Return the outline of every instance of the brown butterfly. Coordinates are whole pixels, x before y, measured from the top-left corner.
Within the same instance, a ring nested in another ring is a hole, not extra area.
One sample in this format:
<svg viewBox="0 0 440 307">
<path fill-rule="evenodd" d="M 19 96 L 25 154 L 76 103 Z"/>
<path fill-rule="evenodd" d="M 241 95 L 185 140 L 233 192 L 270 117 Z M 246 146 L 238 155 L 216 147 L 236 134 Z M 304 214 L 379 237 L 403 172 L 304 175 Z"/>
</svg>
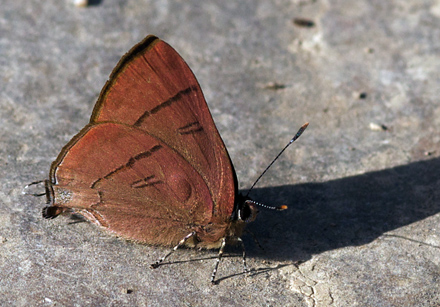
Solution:
<svg viewBox="0 0 440 307">
<path fill-rule="evenodd" d="M 63 149 L 51 166 L 49 180 L 44 180 L 48 206 L 43 209 L 44 218 L 54 218 L 61 213 L 72 209 L 94 223 L 119 236 L 132 240 L 153 245 L 174 246 L 173 250 L 151 266 L 156 267 L 178 247 L 183 246 L 211 249 L 220 248 L 219 254 L 211 279 L 212 283 L 226 243 L 242 243 L 240 238 L 247 222 L 253 221 L 257 214 L 257 203 L 238 193 L 236 174 L 227 151 L 213 121 L 199 85 L 193 73 L 178 53 L 170 46 L 154 36 L 148 36 L 121 58 L 104 87 L 94 108 L 90 121 Z M 306 123 L 286 147 L 296 139 L 307 128 Z M 245 253 L 243 248 L 243 259 L 245 268 Z M 280 210 L 288 207 L 271 207 Z"/>
</svg>

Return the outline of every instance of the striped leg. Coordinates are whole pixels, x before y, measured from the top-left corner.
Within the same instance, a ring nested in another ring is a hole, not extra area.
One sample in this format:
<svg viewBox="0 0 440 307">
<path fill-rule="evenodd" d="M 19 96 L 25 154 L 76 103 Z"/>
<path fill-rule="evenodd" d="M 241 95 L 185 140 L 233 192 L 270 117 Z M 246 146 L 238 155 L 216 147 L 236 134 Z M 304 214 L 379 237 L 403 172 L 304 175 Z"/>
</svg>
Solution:
<svg viewBox="0 0 440 307">
<path fill-rule="evenodd" d="M 211 283 L 216 285 L 215 278 L 217 272 L 218 266 L 222 257 L 226 243 L 226 238 L 223 238 L 222 241 L 217 259 L 216 258 L 216 262 L 211 278 Z M 244 273 L 248 272 L 246 262 L 246 256 L 245 247 L 243 242 L 241 238 L 237 237 L 236 239 L 241 245 L 243 253 L 243 271 Z"/>
<path fill-rule="evenodd" d="M 245 247 L 243 242 L 241 238 L 238 237 L 237 240 L 241 244 L 243 253 L 243 271 L 244 273 L 248 272 L 246 262 L 246 256 Z"/>
<path fill-rule="evenodd" d="M 212 284 L 216 284 L 215 281 L 215 277 L 217 272 L 218 266 L 223 254 L 226 243 L 226 238 L 223 238 L 222 241 L 219 251 L 218 257 L 217 257 L 215 266 L 213 272 L 212 271 L 211 282 Z"/>
<path fill-rule="evenodd" d="M 169 252 L 158 260 L 153 264 L 151 264 L 151 268 L 155 268 L 159 267 L 164 260 L 180 247 L 185 244 L 186 241 L 190 238 L 196 234 L 196 232 L 194 231 L 186 236 Z"/>
</svg>

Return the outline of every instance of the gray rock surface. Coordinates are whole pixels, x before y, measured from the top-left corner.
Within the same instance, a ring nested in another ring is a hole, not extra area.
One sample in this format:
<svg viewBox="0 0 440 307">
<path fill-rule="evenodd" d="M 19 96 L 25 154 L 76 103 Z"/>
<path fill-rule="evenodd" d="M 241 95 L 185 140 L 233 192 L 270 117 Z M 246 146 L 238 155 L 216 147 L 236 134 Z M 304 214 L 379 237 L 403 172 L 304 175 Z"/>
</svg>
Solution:
<svg viewBox="0 0 440 307">
<path fill-rule="evenodd" d="M 439 97 L 440 65 L 440 3 L 436 1 L 352 1 L 276 0 L 236 1 L 150 1 L 92 1 L 88 8 L 77 7 L 70 0 L 3 0 L 0 14 L 0 306 L 436 306 L 440 305 L 440 226 L 440 108 Z M 33 181 L 47 178 L 50 165 L 64 145 L 87 123 L 97 96 L 119 58 L 147 34 L 155 34 L 169 43 L 183 56 L 198 77 L 216 123 L 235 165 L 241 188 L 246 189 L 302 124 L 309 120 L 310 126 L 301 138 L 277 162 L 251 194 L 254 199 L 270 204 L 289 204 L 289 210 L 282 212 L 261 212 L 257 220 L 248 226 L 266 250 L 260 250 L 249 236 L 244 237 L 252 274 L 246 277 L 241 272 L 240 249 L 231 248 L 219 268 L 220 285 L 210 286 L 209 281 L 216 251 L 179 250 L 173 257 L 174 263 L 153 271 L 148 266 L 169 249 L 136 244 L 111 236 L 89 223 L 78 223 L 67 216 L 45 221 L 41 216 L 44 199 L 22 195 L 23 186 Z M 311 19 L 316 26 L 302 28 L 291 21 L 298 17 Z"/>
</svg>

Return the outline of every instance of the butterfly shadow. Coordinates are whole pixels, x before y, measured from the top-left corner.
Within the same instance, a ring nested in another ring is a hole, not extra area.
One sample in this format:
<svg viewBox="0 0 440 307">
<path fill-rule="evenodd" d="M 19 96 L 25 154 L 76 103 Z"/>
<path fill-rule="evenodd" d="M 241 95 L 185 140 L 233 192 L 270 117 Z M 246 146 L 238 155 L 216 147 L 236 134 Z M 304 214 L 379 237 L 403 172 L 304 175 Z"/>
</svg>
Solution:
<svg viewBox="0 0 440 307">
<path fill-rule="evenodd" d="M 245 238 L 247 248 L 250 256 L 281 261 L 306 261 L 314 254 L 343 247 L 364 245 L 384 235 L 388 232 L 421 220 L 440 212 L 440 174 L 436 170 L 440 169 L 440 159 L 436 158 L 387 169 L 320 183 L 311 183 L 254 189 L 251 194 L 252 199 L 269 204 L 288 204 L 288 211 L 274 212 L 262 209 L 256 221 L 248 226 L 266 250 L 262 251 L 252 243 L 252 238 Z"/>
<path fill-rule="evenodd" d="M 218 257 L 217 255 L 207 256 L 198 257 L 194 257 L 187 259 L 180 259 L 185 256 L 181 255 L 174 255 L 175 259 L 167 261 L 160 263 L 160 267 L 170 265 L 175 265 L 187 263 L 197 262 L 204 261 L 208 261 L 212 260 L 213 261 L 217 259 Z M 224 255 L 223 258 L 234 258 L 234 255 Z M 186 248 L 182 248 L 183 251 Z"/>
<path fill-rule="evenodd" d="M 279 264 L 274 267 L 268 267 L 270 266 L 265 267 L 255 268 L 251 268 L 249 271 L 245 272 L 236 273 L 227 275 L 227 276 L 218 277 L 215 282 L 215 284 L 219 284 L 224 281 L 238 276 L 243 276 L 251 278 L 255 277 L 255 276 L 271 272 L 272 271 L 278 270 L 284 267 L 289 266 L 293 266 L 297 267 L 297 264 L 293 263 L 295 264 Z"/>
</svg>

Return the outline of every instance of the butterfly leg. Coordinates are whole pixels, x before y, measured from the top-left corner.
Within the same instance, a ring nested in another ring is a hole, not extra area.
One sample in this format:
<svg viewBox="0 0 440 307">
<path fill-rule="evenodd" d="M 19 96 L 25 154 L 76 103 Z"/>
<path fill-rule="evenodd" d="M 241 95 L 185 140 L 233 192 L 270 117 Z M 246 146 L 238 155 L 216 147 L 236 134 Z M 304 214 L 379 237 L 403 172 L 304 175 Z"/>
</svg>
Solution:
<svg viewBox="0 0 440 307">
<path fill-rule="evenodd" d="M 46 195 L 46 192 L 42 193 L 35 193 L 29 192 L 29 189 L 33 186 L 39 185 L 41 183 L 45 183 L 44 179 L 39 181 L 35 181 L 31 183 L 26 185 L 23 189 L 22 192 L 22 194 L 26 195 L 30 195 L 33 196 L 38 197 Z"/>
<path fill-rule="evenodd" d="M 250 231 L 247 229 L 245 229 L 245 232 L 250 234 L 251 235 L 253 239 L 255 244 L 262 250 L 265 250 L 258 240 L 254 233 Z"/>
<path fill-rule="evenodd" d="M 221 244 L 219 251 L 218 257 L 217 257 L 215 266 L 213 272 L 212 271 L 211 282 L 212 284 L 216 284 L 215 279 L 216 274 L 217 272 L 218 266 L 223 254 L 226 243 L 226 238 L 223 238 Z"/>
<path fill-rule="evenodd" d="M 247 266 L 246 263 L 246 256 L 245 247 L 243 242 L 241 238 L 238 237 L 237 240 L 241 244 L 242 248 L 243 256 L 243 271 L 244 273 L 248 272 Z"/>
<path fill-rule="evenodd" d="M 224 250 L 226 243 L 226 238 L 223 238 L 222 241 L 217 259 L 216 258 L 216 262 L 211 278 L 211 283 L 216 285 L 215 278 L 217 272 L 218 266 L 224 252 Z M 243 271 L 244 273 L 249 272 L 247 268 L 246 261 L 246 255 L 244 243 L 240 237 L 237 237 L 235 238 L 236 242 L 239 242 L 242 248 L 243 254 Z"/>
<path fill-rule="evenodd" d="M 153 264 L 151 264 L 151 268 L 155 268 L 159 267 L 162 262 L 175 251 L 180 247 L 185 244 L 186 241 L 190 238 L 196 234 L 195 230 L 194 232 L 192 232 L 186 236 L 169 252 L 158 260 Z"/>
</svg>

